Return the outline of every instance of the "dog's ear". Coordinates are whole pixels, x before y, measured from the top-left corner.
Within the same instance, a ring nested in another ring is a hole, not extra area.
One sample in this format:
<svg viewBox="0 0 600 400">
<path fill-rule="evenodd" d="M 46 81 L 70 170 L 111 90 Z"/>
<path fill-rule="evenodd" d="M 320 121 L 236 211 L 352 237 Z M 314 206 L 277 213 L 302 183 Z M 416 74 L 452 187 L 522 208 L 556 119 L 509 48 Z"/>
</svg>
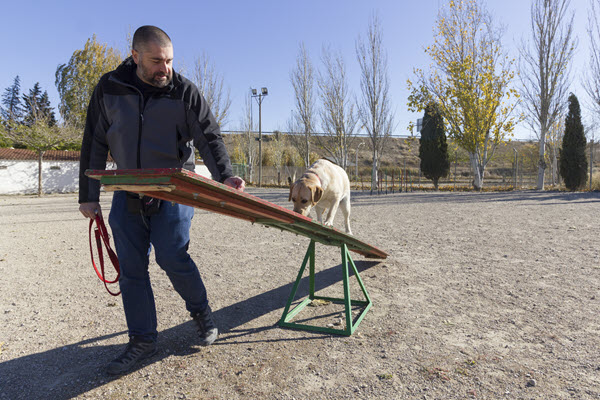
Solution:
<svg viewBox="0 0 600 400">
<path fill-rule="evenodd" d="M 321 198 L 323 193 L 323 189 L 319 186 L 317 186 L 313 189 L 311 188 L 313 198 L 312 200 L 312 204 L 314 205 L 319 202 L 319 201 Z"/>
<path fill-rule="evenodd" d="M 292 194 L 295 183 L 291 183 L 293 184 L 290 184 L 290 188 L 289 197 L 288 201 L 291 201 L 292 199 Z"/>
</svg>

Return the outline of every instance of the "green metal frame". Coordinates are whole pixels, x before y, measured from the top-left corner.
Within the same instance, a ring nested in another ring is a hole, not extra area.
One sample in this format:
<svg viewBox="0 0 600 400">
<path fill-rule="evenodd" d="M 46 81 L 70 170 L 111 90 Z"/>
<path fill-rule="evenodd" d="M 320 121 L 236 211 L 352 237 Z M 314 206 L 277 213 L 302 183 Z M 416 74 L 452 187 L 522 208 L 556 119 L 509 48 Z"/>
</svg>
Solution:
<svg viewBox="0 0 600 400">
<path fill-rule="evenodd" d="M 372 305 L 372 302 L 345 243 L 340 244 L 341 253 L 344 297 L 340 298 L 317 296 L 315 294 L 315 240 L 312 238 L 291 293 L 280 320 L 279 325 L 283 327 L 350 336 L 356 329 Z M 290 321 L 306 306 L 316 299 L 329 301 L 336 303 L 345 305 L 345 328 L 341 329 L 331 328 L 299 323 Z M 307 264 L 309 264 L 309 296 L 290 310 Z M 351 300 L 350 296 L 349 273 L 350 266 L 356 277 L 363 294 L 366 300 Z M 352 306 L 360 306 L 364 307 L 355 319 L 352 318 Z"/>
</svg>

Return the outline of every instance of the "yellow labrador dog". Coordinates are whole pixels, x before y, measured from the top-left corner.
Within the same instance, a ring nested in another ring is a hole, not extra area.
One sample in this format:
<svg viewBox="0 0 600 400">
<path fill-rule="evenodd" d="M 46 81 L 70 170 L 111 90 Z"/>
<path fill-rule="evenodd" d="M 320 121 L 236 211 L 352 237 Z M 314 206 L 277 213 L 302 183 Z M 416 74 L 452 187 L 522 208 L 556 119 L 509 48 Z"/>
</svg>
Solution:
<svg viewBox="0 0 600 400">
<path fill-rule="evenodd" d="M 322 223 L 322 216 L 326 209 L 330 209 L 324 224 L 332 226 L 338 207 L 341 207 L 345 220 L 345 229 L 348 234 L 352 234 L 350 226 L 350 185 L 348 177 L 344 169 L 327 160 L 321 159 L 313 164 L 300 178 L 290 186 L 289 201 L 293 202 L 295 212 L 307 216 L 314 206 L 318 221 Z"/>
</svg>

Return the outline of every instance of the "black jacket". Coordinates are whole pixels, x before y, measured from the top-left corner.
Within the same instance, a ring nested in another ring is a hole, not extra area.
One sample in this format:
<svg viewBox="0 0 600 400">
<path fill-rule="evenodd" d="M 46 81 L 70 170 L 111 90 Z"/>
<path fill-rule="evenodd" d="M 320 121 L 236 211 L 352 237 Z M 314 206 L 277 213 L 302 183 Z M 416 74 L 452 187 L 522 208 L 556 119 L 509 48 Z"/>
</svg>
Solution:
<svg viewBox="0 0 600 400">
<path fill-rule="evenodd" d="M 99 200 L 99 182 L 84 175 L 86 169 L 105 169 L 109 150 L 119 169 L 162 168 L 184 168 L 193 171 L 195 166 L 194 147 L 198 149 L 199 153 L 214 179 L 221 182 L 233 175 L 230 160 L 221 136 L 219 127 L 206 102 L 195 85 L 181 75 L 174 72 L 172 82 L 166 88 L 153 90 L 148 99 L 144 99 L 141 92 L 135 85 L 136 65 L 130 56 L 115 70 L 104 75 L 96 86 L 89 104 L 81 151 L 79 181 L 79 203 Z"/>
</svg>

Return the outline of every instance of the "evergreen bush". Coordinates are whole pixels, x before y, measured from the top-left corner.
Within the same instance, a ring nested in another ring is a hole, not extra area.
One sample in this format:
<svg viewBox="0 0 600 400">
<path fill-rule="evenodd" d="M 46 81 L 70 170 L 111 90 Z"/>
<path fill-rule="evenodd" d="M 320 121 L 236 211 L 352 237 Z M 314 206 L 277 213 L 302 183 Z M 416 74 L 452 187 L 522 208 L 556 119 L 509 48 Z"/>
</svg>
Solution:
<svg viewBox="0 0 600 400">
<path fill-rule="evenodd" d="M 423 127 L 421 131 L 419 150 L 419 157 L 421 160 L 420 167 L 422 172 L 425 177 L 432 180 L 434 184 L 435 190 L 438 190 L 438 185 L 439 179 L 448 175 L 450 167 L 446 137 L 443 120 L 439 112 L 437 107 L 433 102 L 426 107 L 423 119 Z"/>
<path fill-rule="evenodd" d="M 565 122 L 565 131 L 562 144 L 560 151 L 560 162 L 559 166 L 560 174 L 565 184 L 566 188 L 572 191 L 582 188 L 586 184 L 588 164 L 586 156 L 586 140 L 583 126 L 581 120 L 580 106 L 577 98 L 573 93 L 568 98 L 569 106 L 568 113 Z"/>
</svg>

